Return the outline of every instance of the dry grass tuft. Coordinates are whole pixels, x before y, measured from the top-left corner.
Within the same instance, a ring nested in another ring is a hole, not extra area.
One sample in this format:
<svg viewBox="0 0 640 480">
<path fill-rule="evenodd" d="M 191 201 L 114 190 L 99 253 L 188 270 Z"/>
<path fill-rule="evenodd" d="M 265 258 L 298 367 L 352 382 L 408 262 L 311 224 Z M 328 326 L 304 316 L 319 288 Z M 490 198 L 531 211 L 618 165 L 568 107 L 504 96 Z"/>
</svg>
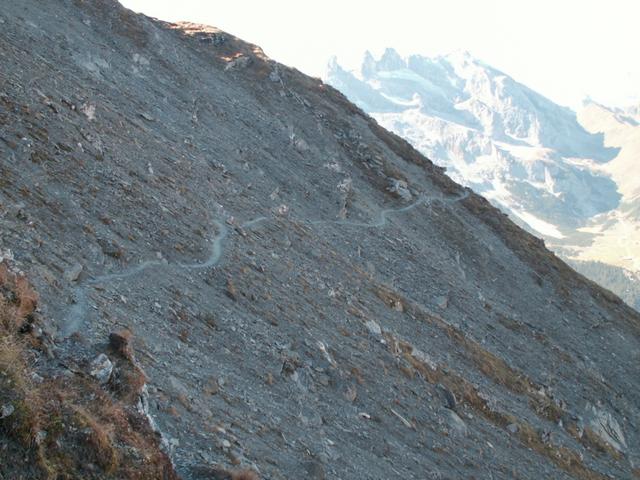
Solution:
<svg viewBox="0 0 640 480">
<path fill-rule="evenodd" d="M 394 354 L 398 354 L 429 383 L 434 385 L 441 384 L 454 394 L 455 398 L 475 411 L 496 426 L 505 429 L 510 424 L 516 424 L 518 428 L 517 437 L 522 445 L 532 449 L 545 457 L 555 465 L 576 478 L 587 480 L 603 480 L 607 478 L 586 466 L 578 453 L 566 447 L 555 445 L 545 441 L 541 433 L 528 423 L 507 412 L 498 411 L 490 407 L 477 388 L 468 381 L 450 370 L 439 365 L 433 366 L 428 365 L 412 354 L 413 348 L 410 344 L 396 339 L 387 334 L 387 343 Z M 544 414 L 553 417 L 557 415 L 555 411 L 548 411 Z"/>
<path fill-rule="evenodd" d="M 523 395 L 528 398 L 530 407 L 537 416 L 556 424 L 567 416 L 565 410 L 548 397 L 539 394 L 541 387 L 522 373 L 511 367 L 502 359 L 485 349 L 480 344 L 466 336 L 463 332 L 450 325 L 440 318 L 427 312 L 419 305 L 387 286 L 376 285 L 373 292 L 391 309 L 397 304 L 402 305 L 405 312 L 415 319 L 424 321 L 441 329 L 460 348 L 459 352 L 481 372 L 495 383 L 518 395 Z M 423 364 L 421 360 L 413 357 L 413 347 L 408 343 L 396 342 L 405 360 L 430 383 L 442 383 L 456 393 L 457 399 L 464 390 L 463 398 L 476 409 L 483 412 L 489 412 L 486 403 L 477 394 L 473 388 L 469 388 L 462 379 L 452 381 L 453 377 L 446 375 Z M 606 453 L 616 460 L 621 458 L 621 453 L 594 434 L 582 433 L 569 422 L 564 422 L 565 431 L 584 446 L 601 453 Z M 503 427 L 507 425 L 504 420 L 491 413 L 492 421 Z M 573 460 L 563 465 L 573 465 Z M 565 451 L 565 457 L 570 455 Z M 559 460 L 561 456 L 555 455 Z M 406 376 L 406 371 L 401 369 Z"/>
<path fill-rule="evenodd" d="M 77 424 L 86 433 L 87 449 L 94 458 L 97 465 L 101 467 L 105 473 L 110 474 L 114 473 L 117 469 L 119 464 L 119 456 L 117 451 L 113 444 L 113 439 L 112 426 L 101 423 L 89 412 L 84 407 L 73 406 L 75 413 L 75 420 Z"/>
<path fill-rule="evenodd" d="M 231 278 L 227 278 L 226 286 L 226 290 L 225 292 L 228 297 L 235 301 L 239 300 L 238 299 L 238 291 L 232 279 Z"/>
<path fill-rule="evenodd" d="M 24 277 L 17 277 L 15 280 L 15 289 L 18 300 L 18 310 L 16 313 L 19 318 L 25 318 L 33 313 L 37 307 L 38 297 L 37 293 L 33 289 Z"/>
<path fill-rule="evenodd" d="M 230 474 L 231 480 L 260 480 L 258 474 L 252 470 L 246 469 L 242 470 L 234 471 Z"/>
<path fill-rule="evenodd" d="M 117 398 L 127 404 L 131 405 L 136 403 L 147 381 L 147 377 L 140 367 L 131 362 L 125 361 L 116 361 L 115 373 L 109 383 L 112 390 Z"/>
<path fill-rule="evenodd" d="M 555 424 L 558 424 L 561 419 L 565 416 L 565 412 L 550 399 L 547 397 L 531 397 L 529 403 L 533 411 L 539 416 L 550 421 Z"/>
<path fill-rule="evenodd" d="M 0 263 L 0 292 L 2 295 L 1 299 L 3 303 L 0 315 L 0 326 L 4 331 L 0 332 L 5 335 L 14 334 L 18 331 L 35 311 L 38 300 L 38 295 L 32 288 L 24 277 L 11 273 L 5 263 Z"/>
<path fill-rule="evenodd" d="M 111 333 L 109 337 L 109 342 L 110 346 L 114 352 L 118 354 L 124 358 L 131 361 L 133 360 L 133 347 L 132 349 L 133 334 L 130 330 L 124 329 L 117 332 Z"/>
<path fill-rule="evenodd" d="M 198 468 L 198 478 L 210 478 L 213 480 L 260 480 L 259 475 L 254 471 L 250 469 L 229 470 L 226 468 L 219 465 L 214 465 L 212 466 L 203 466 Z"/>
<path fill-rule="evenodd" d="M 150 478 L 177 479 L 169 459 L 160 449 L 159 440 L 144 417 L 138 413 L 134 405 L 145 382 L 144 374 L 127 355 L 126 348 L 118 361 L 120 389 L 115 398 L 94 381 L 80 375 L 33 380 L 33 364 L 46 364 L 47 357 L 38 353 L 30 329 L 23 328 L 25 324 L 37 321 L 33 316 L 39 298 L 24 277 L 12 274 L 5 264 L 0 264 L 0 405 L 12 407 L 12 413 L 0 421 L 0 438 L 9 458 L 21 459 L 15 462 L 0 462 L 0 478 L 68 479 L 79 478 L 138 480 Z"/>
<path fill-rule="evenodd" d="M 590 428 L 586 427 L 583 432 L 581 439 L 581 443 L 586 447 L 597 452 L 602 453 L 607 453 L 612 457 L 618 460 L 622 458 L 622 454 L 615 448 L 605 441 Z"/>
<path fill-rule="evenodd" d="M 405 312 L 405 306 L 401 295 L 391 289 L 384 287 L 380 286 L 375 289 L 375 294 L 390 308 L 396 311 L 401 312 Z"/>
</svg>

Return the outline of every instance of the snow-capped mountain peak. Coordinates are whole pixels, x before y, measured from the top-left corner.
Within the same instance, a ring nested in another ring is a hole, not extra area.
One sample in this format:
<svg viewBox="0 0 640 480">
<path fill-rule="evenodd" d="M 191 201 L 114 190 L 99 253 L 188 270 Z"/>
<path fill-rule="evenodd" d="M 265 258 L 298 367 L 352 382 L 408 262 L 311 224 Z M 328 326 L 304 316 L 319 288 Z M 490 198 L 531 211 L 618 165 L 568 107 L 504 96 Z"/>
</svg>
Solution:
<svg viewBox="0 0 640 480">
<path fill-rule="evenodd" d="M 337 62 L 331 64 L 327 74 L 328 80 L 387 127 L 403 135 L 438 163 L 447 166 L 454 179 L 471 185 L 511 211 L 525 212 L 551 224 L 573 224 L 593 215 L 616 207 L 619 198 L 615 184 L 605 176 L 596 177 L 596 166 L 613 158 L 617 149 L 604 147 L 602 135 L 587 132 L 578 122 L 574 111 L 556 104 L 500 71 L 462 51 L 435 57 L 415 55 L 403 58 L 394 49 L 387 49 L 377 61 L 368 51 L 364 56 L 359 74 L 343 70 Z M 579 192 L 587 194 L 579 197 L 558 192 Z M 587 203 L 577 198 L 589 198 Z"/>
</svg>

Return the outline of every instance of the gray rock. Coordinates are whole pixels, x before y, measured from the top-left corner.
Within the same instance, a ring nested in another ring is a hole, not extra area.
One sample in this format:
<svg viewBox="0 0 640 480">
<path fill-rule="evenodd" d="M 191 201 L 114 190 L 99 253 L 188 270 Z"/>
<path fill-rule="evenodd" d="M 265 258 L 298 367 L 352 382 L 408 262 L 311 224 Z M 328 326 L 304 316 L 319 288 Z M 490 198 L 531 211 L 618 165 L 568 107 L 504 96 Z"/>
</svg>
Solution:
<svg viewBox="0 0 640 480">
<path fill-rule="evenodd" d="M 77 281 L 80 275 L 83 270 L 83 266 L 79 263 L 75 263 L 69 268 L 65 271 L 63 275 L 66 281 L 69 282 L 73 282 Z"/>
<path fill-rule="evenodd" d="M 407 185 L 406 181 L 390 177 L 387 180 L 389 184 L 387 190 L 402 199 L 406 201 L 410 201 L 413 197 Z"/>
<path fill-rule="evenodd" d="M 445 409 L 444 412 L 445 418 L 451 435 L 455 437 L 456 436 L 463 436 L 463 437 L 468 435 L 468 428 L 466 424 L 460 417 L 457 413 L 449 409 Z"/>
<path fill-rule="evenodd" d="M 203 36 L 199 38 L 200 43 L 213 45 L 215 47 L 221 46 L 225 43 L 227 39 L 225 35 L 221 34 L 213 34 Z"/>
<path fill-rule="evenodd" d="M 624 433 L 620 425 L 611 413 L 594 405 L 587 405 L 583 426 L 588 427 L 603 441 L 607 443 L 620 452 L 625 452 L 628 448 Z"/>
<path fill-rule="evenodd" d="M 372 320 L 368 320 L 365 324 L 368 330 L 373 334 L 378 336 L 382 334 L 382 330 L 380 326 L 376 321 Z"/>
<path fill-rule="evenodd" d="M 316 460 L 317 461 L 310 461 L 305 463 L 304 468 L 307 474 L 305 478 L 309 480 L 325 480 L 326 476 L 325 475 L 325 470 L 321 462 Z"/>
<path fill-rule="evenodd" d="M 323 373 L 319 373 L 321 374 L 316 375 L 316 379 L 319 384 L 323 386 L 328 386 L 330 382 L 330 377 L 327 375 Z"/>
<path fill-rule="evenodd" d="M 280 76 L 278 67 L 276 65 L 269 75 L 269 80 L 275 83 L 278 83 L 282 81 Z"/>
<path fill-rule="evenodd" d="M 39 430 L 34 436 L 34 442 L 36 445 L 40 445 L 44 442 L 47 437 L 47 432 L 43 430 Z"/>
<path fill-rule="evenodd" d="M 90 375 L 96 379 L 99 383 L 104 384 L 108 382 L 110 378 L 113 371 L 113 364 L 106 354 L 101 353 L 91 362 L 89 371 Z"/>
<path fill-rule="evenodd" d="M 144 112 L 140 112 L 139 115 L 144 119 L 150 122 L 154 122 L 156 121 L 155 117 L 148 113 Z"/>
<path fill-rule="evenodd" d="M 294 147 L 300 152 L 305 152 L 309 150 L 309 146 L 305 140 L 301 138 L 296 138 L 294 141 Z"/>
<path fill-rule="evenodd" d="M 6 418 L 10 416 L 14 413 L 15 409 L 15 407 L 11 404 L 4 404 L 0 409 L 0 419 L 2 419 Z"/>
<path fill-rule="evenodd" d="M 225 70 L 234 70 L 243 69 L 250 65 L 252 61 L 251 57 L 245 55 L 235 58 L 237 59 L 232 60 L 225 65 Z"/>
<path fill-rule="evenodd" d="M 448 307 L 449 299 L 447 295 L 443 295 L 436 298 L 435 301 L 436 305 L 441 309 L 445 309 Z"/>
<path fill-rule="evenodd" d="M 457 404 L 456 398 L 454 393 L 442 384 L 437 384 L 437 390 L 439 395 L 445 407 L 451 410 L 453 410 L 456 408 Z"/>
</svg>

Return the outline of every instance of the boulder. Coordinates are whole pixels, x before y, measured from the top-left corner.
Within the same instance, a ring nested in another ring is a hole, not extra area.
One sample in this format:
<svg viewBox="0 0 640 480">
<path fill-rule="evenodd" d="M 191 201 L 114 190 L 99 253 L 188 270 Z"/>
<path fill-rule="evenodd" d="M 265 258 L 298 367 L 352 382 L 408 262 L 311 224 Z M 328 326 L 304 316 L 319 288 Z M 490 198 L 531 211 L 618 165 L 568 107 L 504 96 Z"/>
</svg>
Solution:
<svg viewBox="0 0 640 480">
<path fill-rule="evenodd" d="M 99 383 L 104 384 L 108 382 L 111 377 L 113 370 L 113 364 L 106 354 L 101 353 L 91 362 L 89 371 L 90 375 L 96 379 Z"/>
<path fill-rule="evenodd" d="M 387 179 L 389 186 L 388 184 L 387 190 L 399 198 L 406 201 L 410 201 L 413 197 L 409 189 L 406 181 L 390 177 L 388 177 Z"/>
</svg>

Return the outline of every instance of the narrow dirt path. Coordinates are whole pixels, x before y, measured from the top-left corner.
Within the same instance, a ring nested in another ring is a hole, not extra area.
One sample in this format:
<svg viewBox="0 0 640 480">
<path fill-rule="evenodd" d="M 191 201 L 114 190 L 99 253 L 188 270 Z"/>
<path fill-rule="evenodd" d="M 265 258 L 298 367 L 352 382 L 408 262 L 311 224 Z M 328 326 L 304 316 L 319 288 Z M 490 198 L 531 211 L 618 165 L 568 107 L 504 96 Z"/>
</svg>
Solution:
<svg viewBox="0 0 640 480">
<path fill-rule="evenodd" d="M 412 210 L 419 206 L 432 203 L 434 201 L 441 201 L 444 203 L 449 204 L 461 201 L 465 199 L 469 196 L 469 191 L 465 190 L 463 194 L 459 196 L 450 198 L 446 198 L 439 196 L 428 196 L 423 194 L 413 203 L 404 207 L 396 209 L 386 209 L 380 211 L 378 220 L 372 223 L 352 222 L 345 220 L 320 220 L 310 221 L 311 225 L 328 224 L 333 224 L 351 226 L 363 228 L 380 228 L 385 226 L 388 222 L 388 215 L 393 214 L 404 213 Z"/>
<path fill-rule="evenodd" d="M 63 320 L 58 335 L 58 339 L 63 339 L 79 331 L 83 326 L 89 310 L 88 289 L 93 286 L 130 278 L 152 268 L 168 268 L 188 270 L 198 270 L 212 267 L 218 264 L 225 252 L 224 242 L 230 232 L 223 222 L 213 220 L 217 233 L 212 240 L 210 254 L 204 261 L 189 263 L 171 263 L 159 260 L 148 260 L 118 272 L 101 275 L 88 280 L 73 289 L 74 303 Z M 440 201 L 449 204 L 461 201 L 470 195 L 466 189 L 463 194 L 456 197 L 448 198 L 422 195 L 413 203 L 402 208 L 381 210 L 377 221 L 370 223 L 352 222 L 341 220 L 323 220 L 309 221 L 311 225 L 330 224 L 335 224 L 363 228 L 381 228 L 388 224 L 388 215 L 407 212 L 416 208 L 421 205 L 436 201 Z M 244 229 L 249 229 L 269 219 L 269 217 L 261 216 L 240 225 Z"/>
</svg>

